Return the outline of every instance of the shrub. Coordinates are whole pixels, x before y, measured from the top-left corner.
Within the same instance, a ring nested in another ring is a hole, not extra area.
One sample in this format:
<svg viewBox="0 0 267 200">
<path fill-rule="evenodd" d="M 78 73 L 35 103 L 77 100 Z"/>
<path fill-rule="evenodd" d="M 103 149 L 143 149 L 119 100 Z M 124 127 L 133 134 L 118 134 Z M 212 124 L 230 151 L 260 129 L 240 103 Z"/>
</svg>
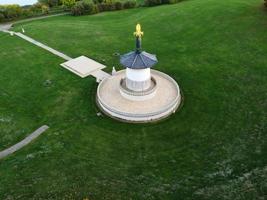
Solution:
<svg viewBox="0 0 267 200">
<path fill-rule="evenodd" d="M 86 2 L 87 1 L 78 1 L 80 2 L 76 2 L 74 6 L 72 7 L 71 11 L 72 15 L 76 16 L 80 15 L 89 14 L 94 14 L 99 12 L 98 8 L 95 4 Z"/>
<path fill-rule="evenodd" d="M 267 8 L 267 0 L 264 0 L 264 4 Z"/>
<path fill-rule="evenodd" d="M 97 5 L 99 12 L 101 12 L 113 10 L 113 6 L 109 3 L 102 2 L 102 3 L 97 4 Z M 115 10 L 115 5 L 114 8 Z"/>
<path fill-rule="evenodd" d="M 75 0 L 61 0 L 61 1 L 63 5 L 64 6 L 68 8 L 72 8 L 75 4 Z"/>
<path fill-rule="evenodd" d="M 173 4 L 183 1 L 181 0 L 145 0 L 145 6 L 155 6 L 163 4 Z"/>
<path fill-rule="evenodd" d="M 18 5 L 7 5 L 6 8 L 6 15 L 5 17 L 9 19 L 14 19 L 20 17 L 22 13 L 22 10 L 20 6 Z"/>
<path fill-rule="evenodd" d="M 145 0 L 145 6 L 150 6 L 148 7 L 152 6 L 156 6 L 162 4 L 162 0 Z"/>
<path fill-rule="evenodd" d="M 49 12 L 49 7 L 46 5 L 42 5 L 41 10 L 42 10 L 42 14 L 48 14 Z"/>
<path fill-rule="evenodd" d="M 22 16 L 25 17 L 30 17 L 34 16 L 34 13 L 29 9 L 23 9 L 23 11 Z"/>
<path fill-rule="evenodd" d="M 123 4 L 120 2 L 115 2 L 115 9 L 118 10 L 122 10 L 123 8 Z"/>
<path fill-rule="evenodd" d="M 85 3 L 84 5 L 85 9 L 85 13 L 88 14 L 94 14 L 99 12 L 98 8 L 95 4 L 91 3 Z"/>
<path fill-rule="evenodd" d="M 5 21 L 5 17 L 1 12 L 0 14 L 0 22 L 1 22 Z"/>
<path fill-rule="evenodd" d="M 35 4 L 30 7 L 30 11 L 34 13 L 39 13 L 43 10 L 42 9 L 43 4 L 39 3 L 37 3 Z"/>
<path fill-rule="evenodd" d="M 41 4 L 44 4 L 50 7 L 52 7 L 56 6 L 61 5 L 61 1 L 59 0 L 39 0 L 37 1 Z"/>
<path fill-rule="evenodd" d="M 71 10 L 72 15 L 76 16 L 79 15 L 90 14 L 94 14 L 100 12 L 107 11 L 120 10 L 124 8 L 127 9 L 136 7 L 136 1 L 126 1 L 125 3 L 119 2 L 114 2 L 111 0 L 106 0 L 101 3 L 99 3 L 95 4 L 91 2 L 93 1 L 83 0 L 75 3 Z M 95 2 L 94 0 L 93 2 Z"/>
<path fill-rule="evenodd" d="M 170 4 L 174 4 L 180 2 L 179 0 L 169 0 L 168 4 L 169 3 Z"/>
<path fill-rule="evenodd" d="M 126 9 L 132 8 L 136 7 L 136 1 L 125 1 L 123 4 L 123 8 Z"/>
<path fill-rule="evenodd" d="M 71 11 L 72 15 L 76 16 L 83 15 L 85 14 L 85 10 L 83 2 L 76 2 L 75 4 L 71 9 Z"/>
<path fill-rule="evenodd" d="M 103 12 L 106 11 L 106 4 L 104 3 L 98 3 L 97 5 L 99 12 Z"/>
<path fill-rule="evenodd" d="M 161 4 L 171 4 L 176 3 L 176 0 L 161 0 Z"/>
</svg>

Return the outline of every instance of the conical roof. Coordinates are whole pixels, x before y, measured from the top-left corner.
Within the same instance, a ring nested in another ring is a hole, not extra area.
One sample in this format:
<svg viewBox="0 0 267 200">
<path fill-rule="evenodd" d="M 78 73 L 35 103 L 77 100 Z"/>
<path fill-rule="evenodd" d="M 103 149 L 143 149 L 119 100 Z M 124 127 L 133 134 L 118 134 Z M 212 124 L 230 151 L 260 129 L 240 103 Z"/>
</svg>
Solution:
<svg viewBox="0 0 267 200">
<path fill-rule="evenodd" d="M 144 51 L 141 51 L 141 37 L 143 34 L 143 32 L 141 32 L 141 28 L 140 24 L 137 24 L 136 28 L 136 32 L 134 33 L 136 37 L 136 50 L 125 54 L 120 57 L 120 62 L 124 67 L 134 69 L 141 69 L 150 68 L 158 62 L 156 55 L 151 54 Z"/>
<path fill-rule="evenodd" d="M 150 68 L 158 62 L 156 56 L 156 55 L 151 54 L 144 51 L 140 52 L 140 53 L 136 51 L 131 51 L 133 52 L 130 52 L 121 56 L 120 61 L 121 64 L 125 67 L 135 69 L 139 69 Z"/>
</svg>

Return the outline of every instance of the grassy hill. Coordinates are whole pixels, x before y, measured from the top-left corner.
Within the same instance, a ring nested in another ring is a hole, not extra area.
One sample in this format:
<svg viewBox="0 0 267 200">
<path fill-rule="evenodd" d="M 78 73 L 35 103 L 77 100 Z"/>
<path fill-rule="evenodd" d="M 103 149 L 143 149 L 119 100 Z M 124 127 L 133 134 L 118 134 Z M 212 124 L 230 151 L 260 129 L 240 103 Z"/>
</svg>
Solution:
<svg viewBox="0 0 267 200">
<path fill-rule="evenodd" d="M 28 35 L 72 57 L 85 55 L 106 64 L 110 73 L 112 65 L 119 69 L 118 57 L 113 56 L 114 52 L 124 53 L 134 48 L 134 39 L 132 33 L 137 22 L 141 23 L 144 31 L 143 47 L 146 51 L 157 54 L 160 63 L 154 68 L 167 73 L 177 80 L 185 97 L 182 109 L 170 118 L 159 123 L 141 125 L 120 123 L 104 116 L 97 117 L 98 110 L 95 104 L 96 83 L 93 78 L 80 79 L 58 65 L 64 61 L 18 38 L 0 32 L 0 129 L 0 150 L 15 143 L 43 124 L 49 125 L 50 129 L 27 147 L 0 162 L 0 199 L 82 199 L 86 197 L 93 199 L 176 199 L 212 199 L 243 200 L 265 199 L 267 190 L 266 180 L 267 176 L 267 100 L 267 44 L 267 13 L 263 8 L 261 0 L 190 0 L 179 4 L 102 13 L 96 15 L 79 17 L 63 16 L 15 25 L 14 30 L 18 31 L 23 27 Z"/>
</svg>

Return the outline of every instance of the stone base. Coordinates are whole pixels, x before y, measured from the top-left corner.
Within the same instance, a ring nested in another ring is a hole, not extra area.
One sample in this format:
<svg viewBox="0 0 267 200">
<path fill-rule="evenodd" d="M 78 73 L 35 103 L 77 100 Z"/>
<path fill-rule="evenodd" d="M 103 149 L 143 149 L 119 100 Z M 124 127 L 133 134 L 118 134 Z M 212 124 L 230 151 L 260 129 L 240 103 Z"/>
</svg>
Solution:
<svg viewBox="0 0 267 200">
<path fill-rule="evenodd" d="M 140 91 L 136 91 L 130 90 L 127 86 L 126 81 L 127 83 L 127 78 L 121 79 L 120 84 L 120 92 L 122 96 L 129 100 L 134 101 L 142 101 L 150 99 L 154 97 L 156 93 L 157 89 L 157 83 L 156 81 L 152 76 L 149 81 L 149 86 L 146 90 Z"/>
<path fill-rule="evenodd" d="M 146 100 L 138 101 L 128 99 L 123 96 L 120 91 L 120 83 L 123 78 L 125 78 L 125 70 L 123 70 L 118 72 L 113 76 L 107 78 L 100 82 L 97 91 L 97 103 L 101 110 L 108 115 L 112 117 L 123 121 L 134 122 L 147 122 L 156 121 L 165 118 L 175 112 L 179 105 L 181 101 L 181 97 L 179 87 L 177 83 L 169 76 L 161 72 L 155 70 L 151 70 L 151 75 L 156 81 L 157 85 L 157 89 L 155 95 L 151 98 Z"/>
</svg>

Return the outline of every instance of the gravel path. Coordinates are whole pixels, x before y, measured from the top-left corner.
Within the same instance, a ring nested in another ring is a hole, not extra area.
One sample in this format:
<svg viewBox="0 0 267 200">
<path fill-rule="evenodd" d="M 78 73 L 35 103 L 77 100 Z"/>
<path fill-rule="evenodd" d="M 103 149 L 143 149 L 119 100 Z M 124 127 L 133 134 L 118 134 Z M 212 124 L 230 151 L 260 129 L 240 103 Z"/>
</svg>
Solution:
<svg viewBox="0 0 267 200">
<path fill-rule="evenodd" d="M 31 142 L 35 139 L 50 127 L 46 126 L 48 125 L 43 125 L 24 139 L 18 143 L 2 151 L 0 151 L 0 159 L 1 159 L 13 153 L 22 148 Z"/>
</svg>

